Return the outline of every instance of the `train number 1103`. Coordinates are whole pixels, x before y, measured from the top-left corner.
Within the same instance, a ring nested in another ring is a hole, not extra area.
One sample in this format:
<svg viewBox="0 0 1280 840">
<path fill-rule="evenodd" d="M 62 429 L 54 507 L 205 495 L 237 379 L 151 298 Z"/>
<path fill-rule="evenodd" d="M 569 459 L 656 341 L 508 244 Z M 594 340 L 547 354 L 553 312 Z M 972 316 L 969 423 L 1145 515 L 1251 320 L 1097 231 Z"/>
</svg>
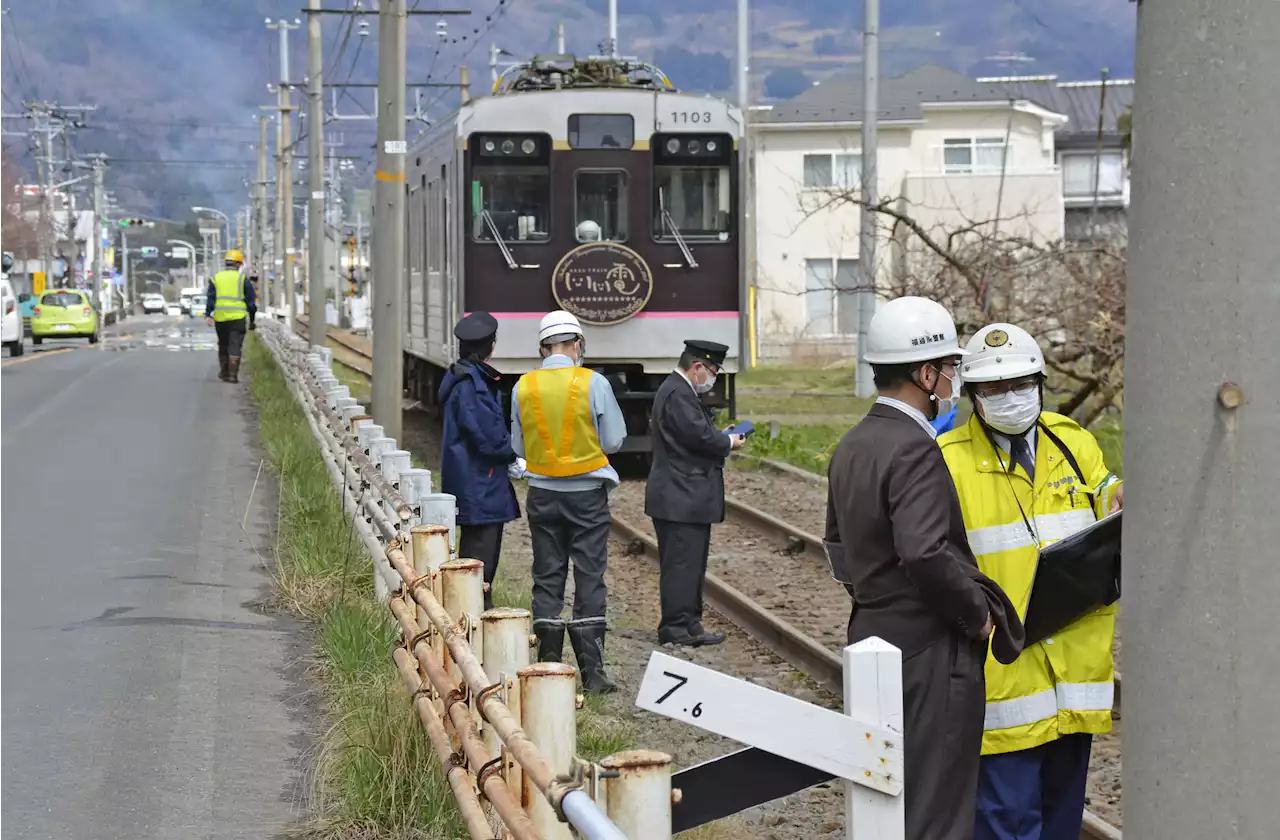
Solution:
<svg viewBox="0 0 1280 840">
<path fill-rule="evenodd" d="M 710 123 L 712 118 L 710 112 L 695 112 L 671 112 L 672 120 L 673 123 L 683 123 L 687 124 L 692 123 L 696 124 L 701 123 Z"/>
</svg>

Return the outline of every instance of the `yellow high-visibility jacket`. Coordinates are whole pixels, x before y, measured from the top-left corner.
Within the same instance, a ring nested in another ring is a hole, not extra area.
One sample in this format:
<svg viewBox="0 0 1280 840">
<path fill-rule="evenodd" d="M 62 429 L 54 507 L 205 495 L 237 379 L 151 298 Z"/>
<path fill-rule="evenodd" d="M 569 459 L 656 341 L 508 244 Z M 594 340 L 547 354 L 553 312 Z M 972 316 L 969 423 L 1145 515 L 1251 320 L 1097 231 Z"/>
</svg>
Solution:
<svg viewBox="0 0 1280 840">
<path fill-rule="evenodd" d="M 1035 437 L 1035 484 L 1020 466 L 1005 474 L 1011 456 L 992 444 L 975 415 L 967 424 L 940 437 L 938 441 L 958 492 L 969 542 L 982 572 L 998 582 L 1025 619 L 1040 546 L 1057 541 L 1106 516 L 1120 482 L 1107 468 L 1095 437 L 1068 417 L 1044 411 L 1040 419 L 1074 456 L 1083 474 L 1083 482 L 1057 445 L 1039 428 Z M 1028 648 L 1011 665 L 1002 665 L 989 655 L 986 664 L 986 709 L 982 754 L 997 754 L 1025 750 L 1073 733 L 1103 733 L 1111 731 L 1115 670 L 1112 650 L 1117 604 L 1087 614 L 1060 633 Z M 1029 534 L 1022 512 L 1035 530 L 1036 539 Z"/>
<path fill-rule="evenodd" d="M 589 391 L 593 370 L 581 367 L 541 368 L 523 375 L 517 384 L 517 398 L 524 444 L 527 471 L 532 474 L 553 477 L 567 477 L 583 475 L 608 466 L 609 461 L 602 449 L 592 416 Z"/>
<path fill-rule="evenodd" d="M 212 281 L 215 289 L 215 302 L 214 311 L 210 314 L 214 321 L 218 322 L 248 318 L 248 310 L 244 290 L 244 276 L 239 270 L 226 269 L 215 274 Z"/>
</svg>

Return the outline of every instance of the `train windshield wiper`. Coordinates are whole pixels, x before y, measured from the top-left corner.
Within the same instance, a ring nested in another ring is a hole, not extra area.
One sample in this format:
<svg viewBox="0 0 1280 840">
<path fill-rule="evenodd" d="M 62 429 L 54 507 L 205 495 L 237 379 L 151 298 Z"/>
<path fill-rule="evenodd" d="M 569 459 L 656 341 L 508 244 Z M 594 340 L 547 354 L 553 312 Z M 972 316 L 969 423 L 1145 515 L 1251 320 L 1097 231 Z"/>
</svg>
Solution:
<svg viewBox="0 0 1280 840">
<path fill-rule="evenodd" d="M 482 210 L 482 217 L 495 241 L 499 246 L 510 270 L 516 270 L 518 266 L 508 246 L 501 236 L 493 219 L 488 210 Z"/>
<path fill-rule="evenodd" d="M 673 218 L 665 206 L 665 196 L 664 191 L 659 189 L 660 209 L 664 226 L 669 229 L 681 250 L 688 267 L 696 269 L 698 265 Z"/>
</svg>

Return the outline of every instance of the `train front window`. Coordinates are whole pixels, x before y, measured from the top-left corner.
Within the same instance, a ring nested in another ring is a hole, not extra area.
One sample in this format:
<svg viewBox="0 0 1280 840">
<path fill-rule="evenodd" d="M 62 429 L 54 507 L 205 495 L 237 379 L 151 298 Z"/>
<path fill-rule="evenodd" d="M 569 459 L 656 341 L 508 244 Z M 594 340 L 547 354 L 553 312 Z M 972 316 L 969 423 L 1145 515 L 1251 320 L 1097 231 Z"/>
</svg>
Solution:
<svg viewBox="0 0 1280 840">
<path fill-rule="evenodd" d="M 545 135 L 510 135 L 487 134 L 473 136 L 470 141 L 471 159 L 471 178 L 469 196 L 472 239 L 479 241 L 508 243 L 527 242 L 547 242 L 550 237 L 551 188 L 550 173 L 550 139 Z"/>
<path fill-rule="evenodd" d="M 653 234 L 658 241 L 728 241 L 733 231 L 732 225 L 734 194 L 731 163 L 732 159 L 731 138 L 727 135 L 659 135 L 654 136 L 653 145 L 654 163 Z"/>
<path fill-rule="evenodd" d="M 624 242 L 627 238 L 626 210 L 627 206 L 627 173 L 621 170 L 581 170 L 575 173 L 575 235 L 578 242 L 603 241 Z"/>
</svg>

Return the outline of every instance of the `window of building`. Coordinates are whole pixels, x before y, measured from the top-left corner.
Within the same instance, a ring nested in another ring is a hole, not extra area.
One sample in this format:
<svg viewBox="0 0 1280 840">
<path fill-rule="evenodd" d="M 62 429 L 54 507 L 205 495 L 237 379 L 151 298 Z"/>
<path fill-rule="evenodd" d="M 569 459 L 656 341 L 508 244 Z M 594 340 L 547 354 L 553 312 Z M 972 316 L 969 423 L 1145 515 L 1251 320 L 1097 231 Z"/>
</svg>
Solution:
<svg viewBox="0 0 1280 840">
<path fill-rule="evenodd" d="M 857 291 L 859 276 L 859 262 L 855 259 L 822 258 L 805 260 L 806 283 L 805 292 L 806 316 L 806 333 L 816 336 L 854 336 L 857 332 Z"/>
<path fill-rule="evenodd" d="M 1107 151 L 1100 154 L 1066 154 L 1062 155 L 1063 187 L 1064 195 L 1068 197 L 1093 196 L 1095 177 L 1097 177 L 1097 190 L 1099 195 L 1120 195 L 1123 191 L 1124 167 L 1123 153 L 1118 151 Z"/>
<path fill-rule="evenodd" d="M 943 167 L 945 172 L 954 174 L 999 172 L 1003 168 L 1005 159 L 1005 143 L 1002 137 L 980 137 L 976 138 L 949 138 L 944 140 L 943 157 Z"/>
<path fill-rule="evenodd" d="M 573 114 L 568 119 L 568 141 L 571 148 L 578 149 L 617 149 L 630 150 L 634 144 L 634 118 L 628 114 Z"/>
<path fill-rule="evenodd" d="M 803 186 L 807 189 L 855 189 L 860 185 L 861 169 L 861 153 L 817 153 L 804 155 L 803 164 Z"/>
<path fill-rule="evenodd" d="M 472 237 L 479 241 L 495 242 L 495 236 L 505 242 L 546 242 L 550 237 L 551 192 L 550 173 L 550 140 L 544 135 L 484 135 L 471 138 L 472 166 L 469 199 Z"/>
<path fill-rule="evenodd" d="M 627 240 L 627 172 L 619 170 L 581 170 L 575 173 L 575 236 L 579 242 L 597 241 L 601 240 L 622 242 Z"/>
</svg>

